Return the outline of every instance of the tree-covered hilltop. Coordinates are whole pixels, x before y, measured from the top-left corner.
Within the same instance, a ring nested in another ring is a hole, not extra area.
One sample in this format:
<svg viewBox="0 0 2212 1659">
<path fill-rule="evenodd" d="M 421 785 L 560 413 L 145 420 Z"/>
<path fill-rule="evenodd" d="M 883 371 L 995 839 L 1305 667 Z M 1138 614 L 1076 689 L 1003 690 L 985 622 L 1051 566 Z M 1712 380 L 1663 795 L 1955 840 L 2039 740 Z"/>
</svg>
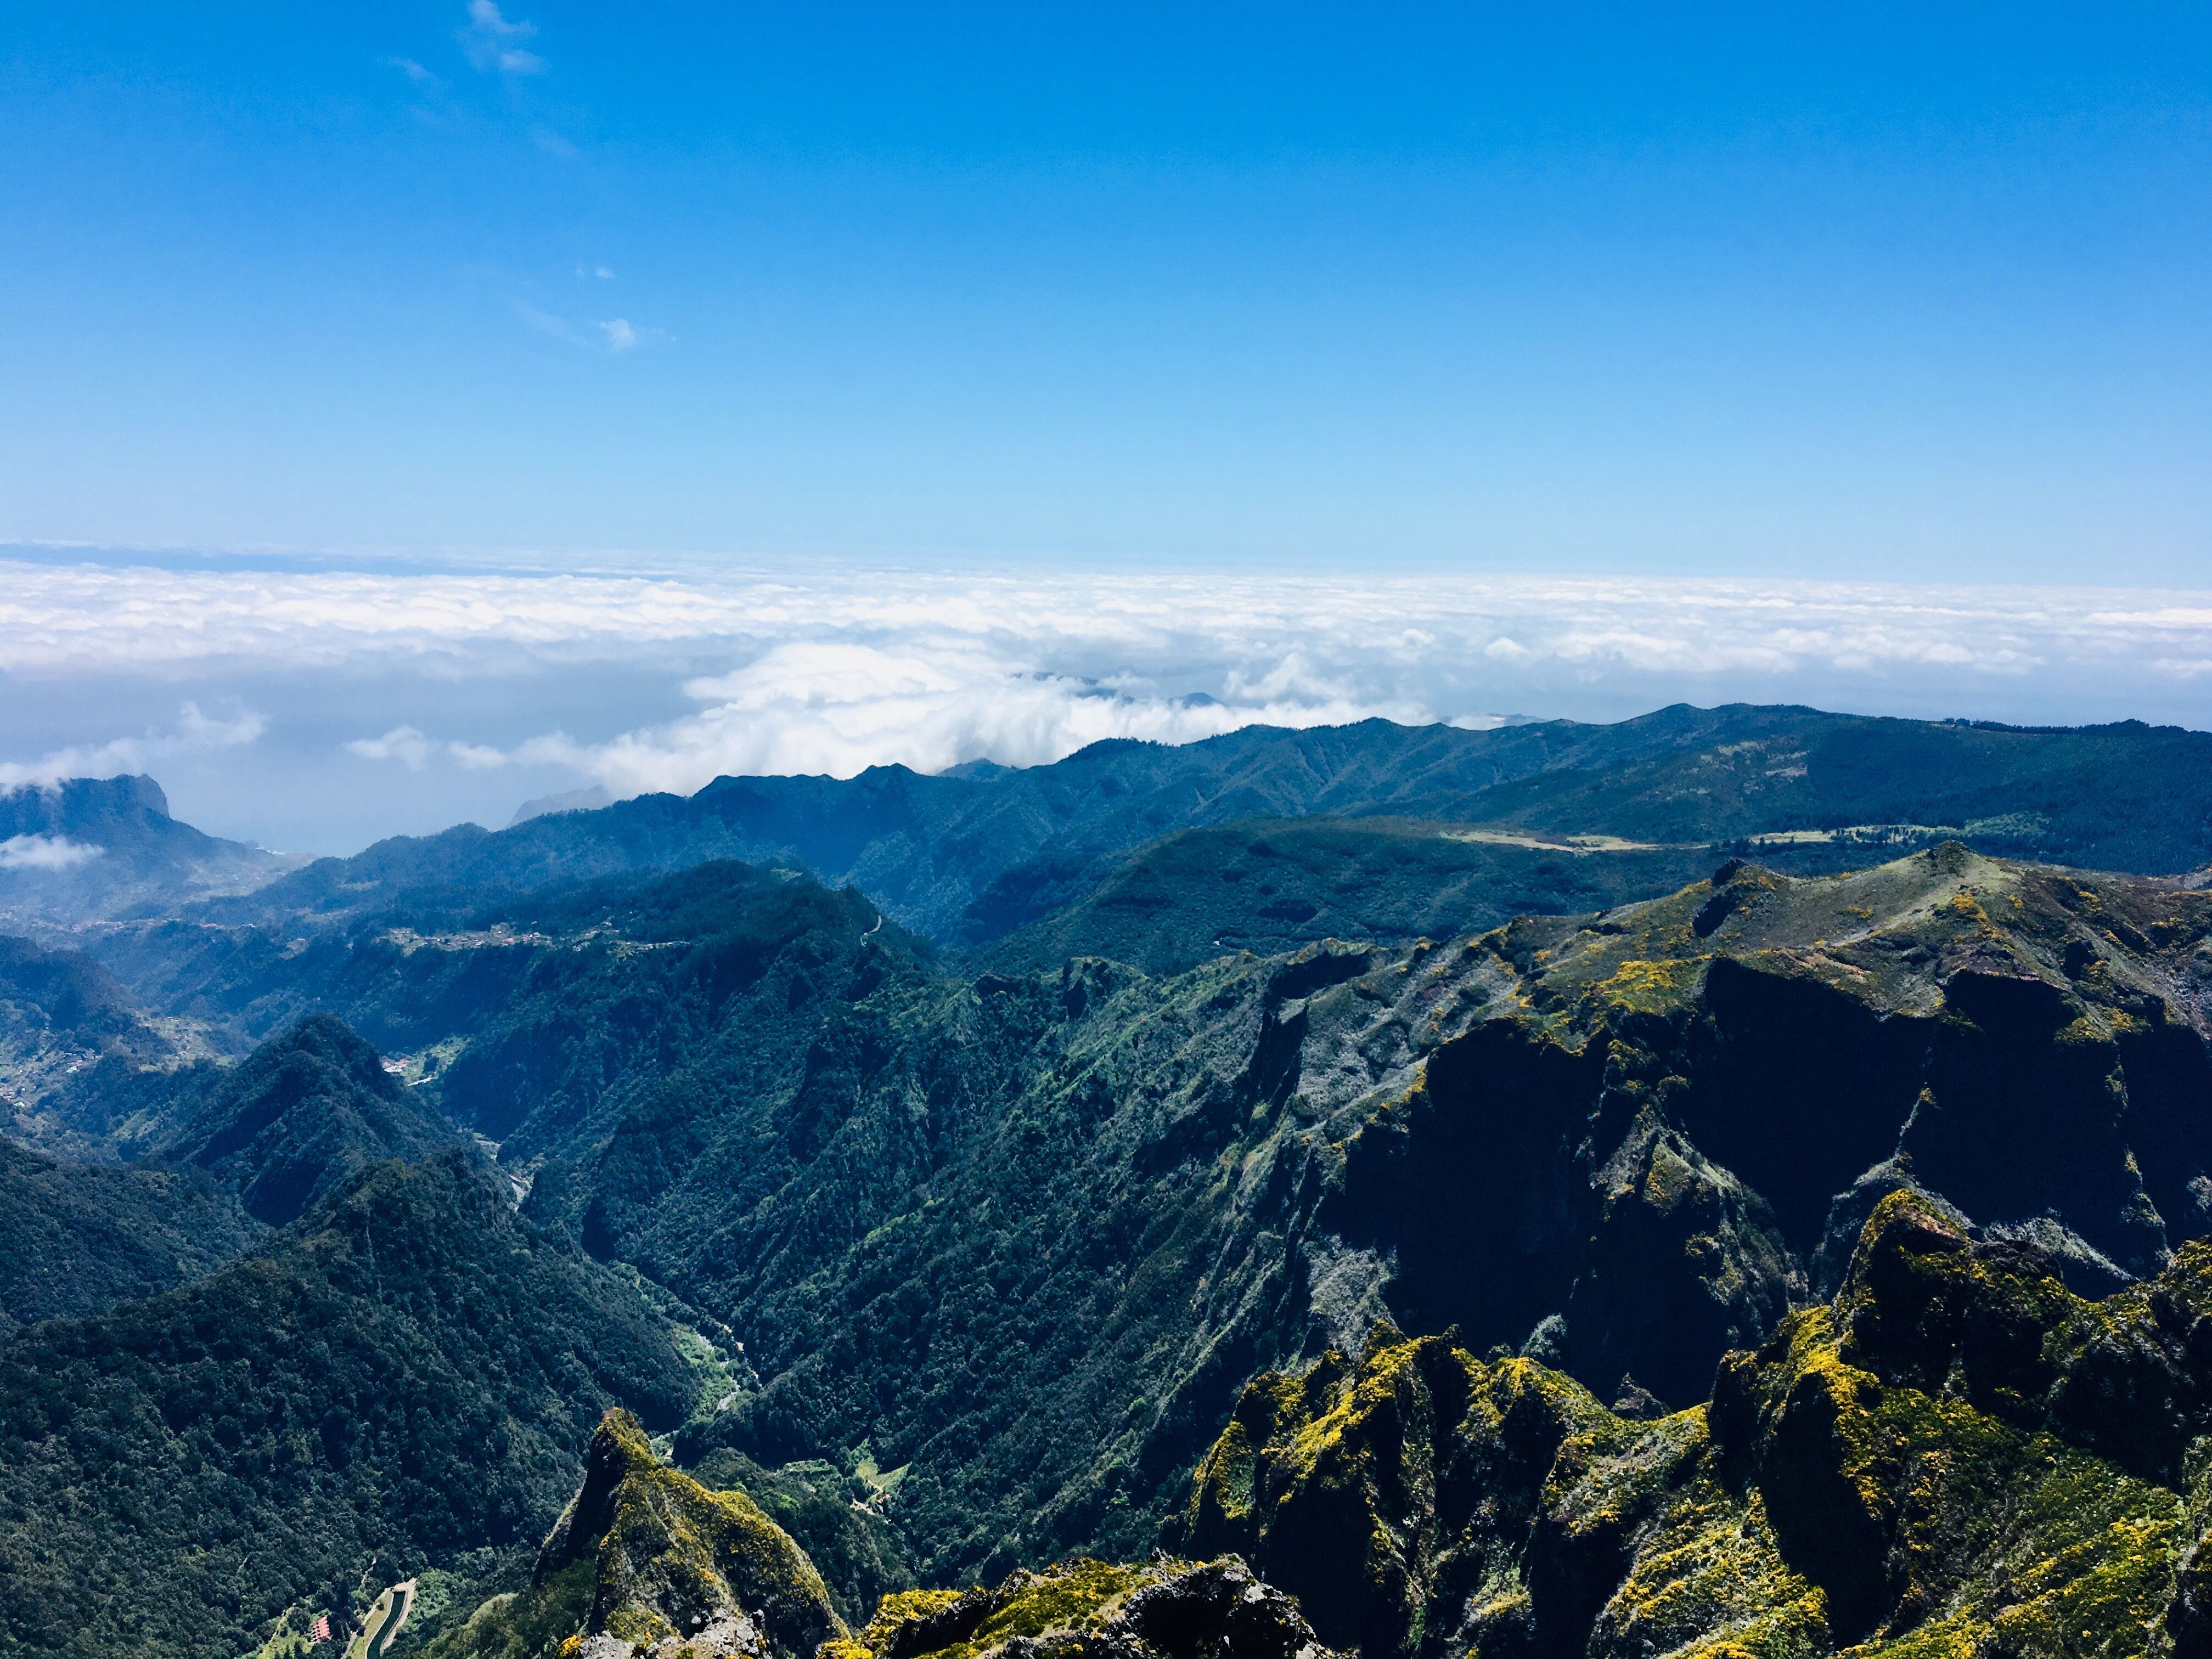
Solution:
<svg viewBox="0 0 2212 1659">
<path fill-rule="evenodd" d="M 465 1138 L 436 1110 L 391 1078 L 376 1052 L 331 1016 L 313 1015 L 264 1043 L 236 1067 L 134 1066 L 126 1054 L 111 1053 L 47 1096 L 30 1120 L 78 1157 L 57 1158 L 0 1135 L 0 1203 L 10 1221 L 7 1250 L 0 1253 L 0 1312 L 15 1322 L 96 1313 L 123 1301 L 173 1288 L 230 1262 L 370 1163 L 465 1147 Z"/>
<path fill-rule="evenodd" d="M 88 1319 L 39 1324 L 0 1346 L 0 1650 L 13 1654 L 122 1653 L 228 1659 L 253 1650 L 271 1620 L 297 1604 L 344 1612 L 363 1583 L 541 1537 L 576 1484 L 592 1424 L 617 1403 L 666 1428 L 696 1405 L 699 1375 L 632 1284 L 514 1216 L 505 1198 L 458 1154 L 410 1165 L 383 1163 L 349 1176 L 278 1248 L 173 1291 Z"/>
<path fill-rule="evenodd" d="M 148 1125 L 141 1131 L 155 1152 L 169 1160 L 206 1170 L 238 1192 L 246 1212 L 270 1226 L 286 1224 L 361 1168 L 386 1158 L 420 1158 L 464 1142 L 450 1122 L 387 1073 L 378 1052 L 332 1016 L 317 1013 L 264 1044 L 235 1067 L 185 1095 L 167 1121 Z"/>
<path fill-rule="evenodd" d="M 1485 931 L 1522 914 L 1579 915 L 1674 891 L 1710 870 L 1716 856 L 1704 847 L 1643 847 L 1401 819 L 1317 817 L 1257 818 L 1179 832 L 1119 858 L 1091 890 L 979 954 L 979 960 L 1002 972 L 1048 970 L 1077 956 L 1099 956 L 1165 975 L 1242 949 L 1273 956 L 1327 937 L 1397 945 Z"/>
</svg>

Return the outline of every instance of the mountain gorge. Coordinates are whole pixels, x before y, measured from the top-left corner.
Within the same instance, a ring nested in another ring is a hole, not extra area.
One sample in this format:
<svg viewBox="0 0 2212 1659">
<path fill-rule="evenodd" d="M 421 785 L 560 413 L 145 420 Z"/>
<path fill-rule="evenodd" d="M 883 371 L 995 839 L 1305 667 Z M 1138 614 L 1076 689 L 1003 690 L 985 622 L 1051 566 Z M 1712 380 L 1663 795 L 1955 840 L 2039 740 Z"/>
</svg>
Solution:
<svg viewBox="0 0 2212 1659">
<path fill-rule="evenodd" d="M 311 1610 L 358 1613 L 381 1583 L 412 1583 L 395 1654 L 925 1655 L 1490 1655 L 1824 1654 L 1858 1644 L 1957 1654 L 2191 1652 L 2209 1630 L 2195 1578 L 2212 1386 L 2199 1284 L 2212 1226 L 2212 894 L 2180 873 L 2205 860 L 2197 773 L 2134 777 L 2142 815 L 2094 824 L 2080 771 L 2201 741 L 2137 727 L 2039 735 L 1739 709 L 1589 732 L 1248 733 L 1204 755 L 1119 746 L 914 830 L 928 790 L 876 778 L 882 818 L 848 867 L 964 871 L 957 887 L 831 888 L 782 780 L 634 804 L 385 850 L 234 897 L 10 945 L 14 1133 L 0 1188 L 33 1224 L 40 1268 L 7 1275 L 0 1650 L 276 1655 L 302 1650 Z M 2039 836 L 2137 860 L 2138 874 L 2057 866 L 1995 850 Z M 780 844 L 737 836 L 781 798 Z"/>
</svg>

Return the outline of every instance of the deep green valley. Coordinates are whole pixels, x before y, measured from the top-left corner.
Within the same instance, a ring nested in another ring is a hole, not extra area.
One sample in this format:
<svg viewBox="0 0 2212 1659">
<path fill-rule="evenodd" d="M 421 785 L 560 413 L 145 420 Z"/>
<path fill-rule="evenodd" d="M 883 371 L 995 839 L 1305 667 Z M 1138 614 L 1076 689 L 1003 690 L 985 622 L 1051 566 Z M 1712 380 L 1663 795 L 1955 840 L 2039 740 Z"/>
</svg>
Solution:
<svg viewBox="0 0 2212 1659">
<path fill-rule="evenodd" d="M 151 783 L 47 800 L 145 838 L 118 875 L 0 892 L 0 1654 L 259 1659 L 346 1647 L 380 1594 L 405 1585 L 393 1656 L 1024 1659 L 1497 1659 L 2212 1654 L 2212 737 L 2135 726 L 2050 732 L 1745 708 L 1668 710 L 1618 726 L 1254 730 L 1183 749 L 1103 744 L 1050 768 L 757 779 L 266 869 L 167 820 Z"/>
</svg>

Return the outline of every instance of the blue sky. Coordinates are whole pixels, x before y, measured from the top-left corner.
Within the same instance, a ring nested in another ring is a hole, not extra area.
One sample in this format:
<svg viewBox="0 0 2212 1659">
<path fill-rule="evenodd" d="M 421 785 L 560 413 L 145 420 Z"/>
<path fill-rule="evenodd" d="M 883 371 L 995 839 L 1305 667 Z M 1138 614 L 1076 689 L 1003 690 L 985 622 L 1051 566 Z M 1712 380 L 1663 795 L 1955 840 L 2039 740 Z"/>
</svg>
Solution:
<svg viewBox="0 0 2212 1659">
<path fill-rule="evenodd" d="M 339 852 L 576 787 L 692 789 L 719 772 L 1048 760 L 1103 734 L 1188 738 L 1249 720 L 1614 719 L 1668 702 L 1795 701 L 1868 712 L 2036 721 L 2212 720 L 2212 11 L 2193 8 L 630 7 L 440 0 L 374 6 L 15 7 L 0 46 L 0 789 L 83 772 L 151 769 L 186 818 L 282 848 Z"/>
<path fill-rule="evenodd" d="M 2212 15 L 2200 7 L 1546 9 L 1213 7 L 623 7 L 434 5 L 17 8 L 0 43 L 0 540 L 348 558 L 522 558 L 552 568 L 675 556 L 1559 571 L 2200 585 L 2207 565 L 2212 396 Z"/>
</svg>

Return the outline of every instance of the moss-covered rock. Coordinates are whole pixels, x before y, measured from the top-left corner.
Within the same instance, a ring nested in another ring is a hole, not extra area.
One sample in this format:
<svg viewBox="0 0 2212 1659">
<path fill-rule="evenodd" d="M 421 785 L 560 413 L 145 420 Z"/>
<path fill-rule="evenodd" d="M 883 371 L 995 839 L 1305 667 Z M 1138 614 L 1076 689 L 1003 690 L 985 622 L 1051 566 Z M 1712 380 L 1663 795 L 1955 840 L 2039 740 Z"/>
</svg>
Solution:
<svg viewBox="0 0 2212 1659">
<path fill-rule="evenodd" d="M 1335 1659 L 1315 1638 L 1294 1600 L 1256 1577 L 1243 1562 L 1232 1556 L 1195 1564 L 1157 1556 L 1147 1564 L 1115 1565 L 1079 1557 L 1040 1571 L 1018 1571 L 993 1589 L 915 1591 L 885 1597 L 874 1620 L 855 1637 L 824 1644 L 818 1659 Z"/>
<path fill-rule="evenodd" d="M 2212 1648 L 2203 1538 L 2212 1485 L 2212 1247 L 2190 1244 L 2157 1279 L 2094 1303 L 2067 1290 L 2057 1259 L 2027 1240 L 1972 1238 L 1954 1209 L 1902 1186 L 1875 1203 L 1837 1300 L 1790 1313 L 1765 1344 L 1724 1358 L 1709 1405 L 1641 1423 L 1609 1411 L 1572 1382 L 1527 1358 L 1480 1361 L 1439 1340 L 1380 1335 L 1357 1364 L 1332 1354 L 1304 1373 L 1257 1379 L 1200 1469 L 1170 1540 L 1205 1549 L 1233 1546 L 1306 1604 L 1322 1638 L 1377 1656 L 1734 1656 L 1813 1659 L 1846 1646 L 1872 1655 L 2183 1655 Z"/>
<path fill-rule="evenodd" d="M 711 1659 L 741 1654 L 750 1659 L 801 1659 L 847 1632 L 806 1554 L 743 1492 L 711 1491 L 659 1460 L 640 1425 L 624 1411 L 604 1417 L 591 1443 L 583 1484 L 544 1542 L 528 1589 L 486 1601 L 468 1621 L 426 1649 L 426 1659 L 627 1659 L 649 1653 L 659 1659 Z"/>
<path fill-rule="evenodd" d="M 1169 1545 L 1202 1553 L 1237 1549 L 1268 1578 L 1300 1596 L 1323 1640 L 1378 1658 L 1421 1650 L 1440 1617 L 1455 1626 L 1464 1609 L 1495 1621 L 1497 1591 L 1511 1582 L 1526 1536 L 1564 1443 L 1615 1421 L 1580 1384 L 1526 1358 L 1480 1363 L 1443 1338 L 1405 1339 L 1382 1328 L 1358 1364 L 1332 1352 L 1301 1376 L 1265 1375 L 1246 1388 L 1230 1425 L 1200 1467 L 1188 1505 L 1170 1524 Z"/>
</svg>

